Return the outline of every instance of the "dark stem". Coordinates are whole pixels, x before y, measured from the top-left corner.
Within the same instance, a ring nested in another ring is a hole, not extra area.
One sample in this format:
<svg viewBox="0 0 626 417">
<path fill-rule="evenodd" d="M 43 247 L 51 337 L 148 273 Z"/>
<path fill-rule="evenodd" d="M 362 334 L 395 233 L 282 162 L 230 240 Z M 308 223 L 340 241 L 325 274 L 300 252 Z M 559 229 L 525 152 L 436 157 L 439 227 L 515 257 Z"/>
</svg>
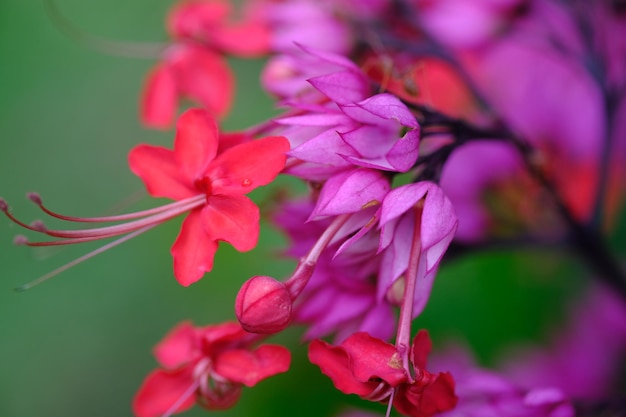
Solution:
<svg viewBox="0 0 626 417">
<path fill-rule="evenodd" d="M 407 103 L 408 106 L 421 113 L 424 119 L 424 126 L 447 126 L 447 133 L 451 134 L 455 139 L 453 143 L 446 145 L 429 155 L 420 158 L 418 162 L 427 166 L 434 165 L 439 171 L 454 150 L 466 143 L 478 140 L 499 140 L 510 144 L 515 147 L 520 154 L 527 170 L 535 180 L 548 194 L 552 200 L 555 208 L 567 227 L 569 234 L 567 241 L 572 249 L 582 257 L 598 275 L 598 278 L 618 292 L 626 299 L 626 277 L 622 268 L 610 252 L 605 240 L 597 228 L 583 224 L 575 218 L 561 197 L 556 187 L 535 162 L 535 148 L 502 125 L 495 129 L 484 129 L 474 126 L 463 120 L 452 118 L 422 106 Z"/>
</svg>

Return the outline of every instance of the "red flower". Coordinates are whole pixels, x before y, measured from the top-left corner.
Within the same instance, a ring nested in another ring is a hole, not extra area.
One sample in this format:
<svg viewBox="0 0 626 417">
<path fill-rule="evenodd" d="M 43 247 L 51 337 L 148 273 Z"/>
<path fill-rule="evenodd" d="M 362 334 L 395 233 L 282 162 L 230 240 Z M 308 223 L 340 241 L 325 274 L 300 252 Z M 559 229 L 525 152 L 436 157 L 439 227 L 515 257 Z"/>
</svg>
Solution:
<svg viewBox="0 0 626 417">
<path fill-rule="evenodd" d="M 393 393 L 393 404 L 400 413 L 413 417 L 429 417 L 439 412 L 453 409 L 458 399 L 454 393 L 454 380 L 448 372 L 433 374 L 425 370 L 427 356 L 431 347 L 430 339 L 426 331 L 421 330 L 416 336 L 412 344 L 410 360 L 414 375 L 410 375 L 404 368 L 400 355 L 396 347 L 372 336 L 364 332 L 358 332 L 349 337 L 339 346 L 333 346 L 321 340 L 314 340 L 309 347 L 309 360 L 319 366 L 322 372 L 332 380 L 336 388 L 347 394 L 356 394 L 365 399 L 378 402 L 387 401 Z"/>
<path fill-rule="evenodd" d="M 238 251 L 248 251 L 256 246 L 259 233 L 259 209 L 245 194 L 260 186 L 270 183 L 284 167 L 289 144 L 285 137 L 270 137 L 254 140 L 247 134 L 237 133 L 220 135 L 214 119 L 205 110 L 191 109 L 179 118 L 173 150 L 149 145 L 140 145 L 131 150 L 129 157 L 130 169 L 144 181 L 149 193 L 156 197 L 167 197 L 178 201 L 143 211 L 112 216 L 86 217 L 67 216 L 53 211 L 46 207 L 38 194 L 29 193 L 28 197 L 39 206 L 45 214 L 68 222 L 86 224 L 126 222 L 108 226 L 66 230 L 48 228 L 41 220 L 27 224 L 10 213 L 8 204 L 0 198 L 0 208 L 10 220 L 27 230 L 56 238 L 51 241 L 30 241 L 24 236 L 16 236 L 16 243 L 31 246 L 51 246 L 75 244 L 121 236 L 117 239 L 21 287 L 20 290 L 25 290 L 50 278 L 74 265 L 128 240 L 166 221 L 182 214 L 189 213 L 171 250 L 174 260 L 174 274 L 180 284 L 187 286 L 199 280 L 204 273 L 211 270 L 219 241 L 230 242 Z"/>
<path fill-rule="evenodd" d="M 232 19 L 235 12 L 230 1 L 224 0 L 188 0 L 180 2 L 171 9 L 167 21 L 168 30 L 173 37 L 179 39 L 194 40 L 217 51 L 243 57 L 253 57 L 262 55 L 268 52 L 270 48 L 270 31 L 268 25 L 252 7 L 245 7 L 238 13 L 239 19 Z"/>
<path fill-rule="evenodd" d="M 229 110 L 233 99 L 234 87 L 233 74 L 224 56 L 228 54 L 245 57 L 259 56 L 269 52 L 270 34 L 267 25 L 252 13 L 245 13 L 241 19 L 235 21 L 230 18 L 234 13 L 232 5 L 228 1 L 218 0 L 181 1 L 173 8 L 168 17 L 168 29 L 177 42 L 166 50 L 160 63 L 153 68 L 146 80 L 141 101 L 141 119 L 147 126 L 157 128 L 168 128 L 173 121 L 180 98 L 189 98 L 218 117 L 224 116 Z"/>
<path fill-rule="evenodd" d="M 150 194 L 156 197 L 167 197 L 179 201 L 179 207 L 188 207 L 189 214 L 183 223 L 180 233 L 171 250 L 174 260 L 174 273 L 180 284 L 187 286 L 201 278 L 204 272 L 212 269 L 213 260 L 219 241 L 227 241 L 240 251 L 248 251 L 256 246 L 259 233 L 259 209 L 245 194 L 260 186 L 270 183 L 284 167 L 289 144 L 284 137 L 268 137 L 239 144 L 218 152 L 219 132 L 215 122 L 205 110 L 191 109 L 179 118 L 173 150 L 149 145 L 140 145 L 131 150 L 129 160 L 131 170 L 143 180 Z"/>
<path fill-rule="evenodd" d="M 191 99 L 216 116 L 224 116 L 230 108 L 233 99 L 234 83 L 232 72 L 225 60 L 220 54 L 196 44 L 188 43 L 178 43 L 167 50 L 161 63 L 154 67 L 147 77 L 141 101 L 141 119 L 147 126 L 157 128 L 166 128 L 170 126 L 175 116 L 178 102 L 181 97 Z"/>
<path fill-rule="evenodd" d="M 183 322 L 171 331 L 155 348 L 154 353 L 157 360 L 163 369 L 156 369 L 147 376 L 133 400 L 133 411 L 137 417 L 159 417 L 189 410 L 196 402 L 209 409 L 227 409 L 237 402 L 243 385 L 250 387 L 264 379 L 288 370 L 290 362 L 290 352 L 282 346 L 274 345 L 263 345 L 253 350 L 251 346 L 259 337 L 246 332 L 236 323 L 230 322 L 217 325 L 197 328 L 188 322 Z"/>
</svg>

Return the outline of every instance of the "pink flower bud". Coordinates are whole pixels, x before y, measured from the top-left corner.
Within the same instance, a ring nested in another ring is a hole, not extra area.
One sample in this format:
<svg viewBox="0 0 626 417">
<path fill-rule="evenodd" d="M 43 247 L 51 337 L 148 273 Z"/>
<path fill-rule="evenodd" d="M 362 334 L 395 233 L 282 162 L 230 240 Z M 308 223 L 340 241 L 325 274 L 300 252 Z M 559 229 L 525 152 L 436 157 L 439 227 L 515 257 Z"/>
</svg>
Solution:
<svg viewBox="0 0 626 417">
<path fill-rule="evenodd" d="M 276 333 L 285 329 L 290 322 L 292 309 L 292 300 L 284 283 L 280 282 L 269 276 L 254 276 L 243 284 L 236 298 L 235 307 L 236 315 L 243 329 L 249 332 L 267 334 Z"/>
</svg>

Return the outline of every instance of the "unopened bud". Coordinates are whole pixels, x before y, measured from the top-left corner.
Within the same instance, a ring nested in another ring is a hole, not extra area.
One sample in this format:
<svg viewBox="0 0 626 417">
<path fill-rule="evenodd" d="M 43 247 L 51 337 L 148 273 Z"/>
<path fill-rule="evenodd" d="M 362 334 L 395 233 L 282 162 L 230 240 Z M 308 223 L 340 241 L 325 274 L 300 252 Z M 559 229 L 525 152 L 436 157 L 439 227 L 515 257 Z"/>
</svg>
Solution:
<svg viewBox="0 0 626 417">
<path fill-rule="evenodd" d="M 243 284 L 236 298 L 235 307 L 236 315 L 243 329 L 249 332 L 267 334 L 276 333 L 285 329 L 290 322 L 292 309 L 292 299 L 287 289 L 283 283 L 268 276 L 254 276 Z"/>
</svg>

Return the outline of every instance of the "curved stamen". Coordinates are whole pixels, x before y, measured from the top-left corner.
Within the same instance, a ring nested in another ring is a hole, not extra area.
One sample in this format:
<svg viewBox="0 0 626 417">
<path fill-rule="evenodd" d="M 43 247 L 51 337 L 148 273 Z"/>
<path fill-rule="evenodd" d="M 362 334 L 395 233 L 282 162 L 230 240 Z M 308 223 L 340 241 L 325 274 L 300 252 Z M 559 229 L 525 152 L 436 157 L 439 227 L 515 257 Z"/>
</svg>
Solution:
<svg viewBox="0 0 626 417">
<path fill-rule="evenodd" d="M 172 218 L 189 211 L 203 204 L 204 200 L 204 196 L 198 196 L 195 198 L 187 200 L 182 200 L 173 205 L 170 205 L 169 209 L 160 212 L 154 215 L 124 224 L 98 228 L 75 230 L 40 230 L 34 227 L 26 225 L 20 221 L 19 224 L 31 230 L 37 231 L 53 237 L 66 238 L 76 238 L 97 237 L 104 238 L 122 234 L 137 230 L 146 226 L 161 223 Z"/>
<path fill-rule="evenodd" d="M 379 402 L 385 399 L 390 393 L 393 389 L 389 386 L 387 382 L 381 381 L 377 387 L 368 395 L 364 398 L 370 401 L 375 402 Z"/>
<path fill-rule="evenodd" d="M 35 225 L 30 225 L 25 223 L 18 219 L 9 211 L 9 207 L 5 200 L 0 199 L 0 211 L 4 212 L 4 213 L 11 221 L 20 226 L 28 230 L 38 232 L 42 232 L 42 223 L 38 223 Z"/>
<path fill-rule="evenodd" d="M 77 27 L 70 21 L 66 17 L 61 14 L 53 0 L 46 0 L 44 3 L 45 10 L 53 24 L 67 36 L 71 39 L 83 44 L 95 50 L 106 54 L 131 58 L 139 58 L 152 59 L 159 58 L 168 45 L 160 43 L 134 42 L 110 40 L 95 36 Z"/>
<path fill-rule="evenodd" d="M 42 283 L 64 271 L 84 261 L 105 251 L 131 239 L 158 225 L 156 224 L 152 224 L 128 234 L 95 250 L 84 255 L 50 272 L 28 283 L 16 288 L 15 291 L 22 292 Z"/>
<path fill-rule="evenodd" d="M 390 417 L 391 413 L 391 411 L 395 394 L 395 388 L 391 390 L 391 392 L 389 398 L 387 409 L 385 416 L 386 417 Z"/>
<path fill-rule="evenodd" d="M 188 201 L 190 202 L 205 196 L 195 196 L 180 200 L 161 206 L 141 211 L 126 214 L 109 216 L 87 217 L 79 217 L 62 215 L 51 210 L 44 206 L 41 197 L 36 193 L 28 193 L 26 197 L 39 206 L 41 210 L 52 217 L 72 222 L 95 223 L 100 223 L 121 221 L 135 219 L 145 217 L 165 211 L 169 210 L 171 208 Z"/>
</svg>

